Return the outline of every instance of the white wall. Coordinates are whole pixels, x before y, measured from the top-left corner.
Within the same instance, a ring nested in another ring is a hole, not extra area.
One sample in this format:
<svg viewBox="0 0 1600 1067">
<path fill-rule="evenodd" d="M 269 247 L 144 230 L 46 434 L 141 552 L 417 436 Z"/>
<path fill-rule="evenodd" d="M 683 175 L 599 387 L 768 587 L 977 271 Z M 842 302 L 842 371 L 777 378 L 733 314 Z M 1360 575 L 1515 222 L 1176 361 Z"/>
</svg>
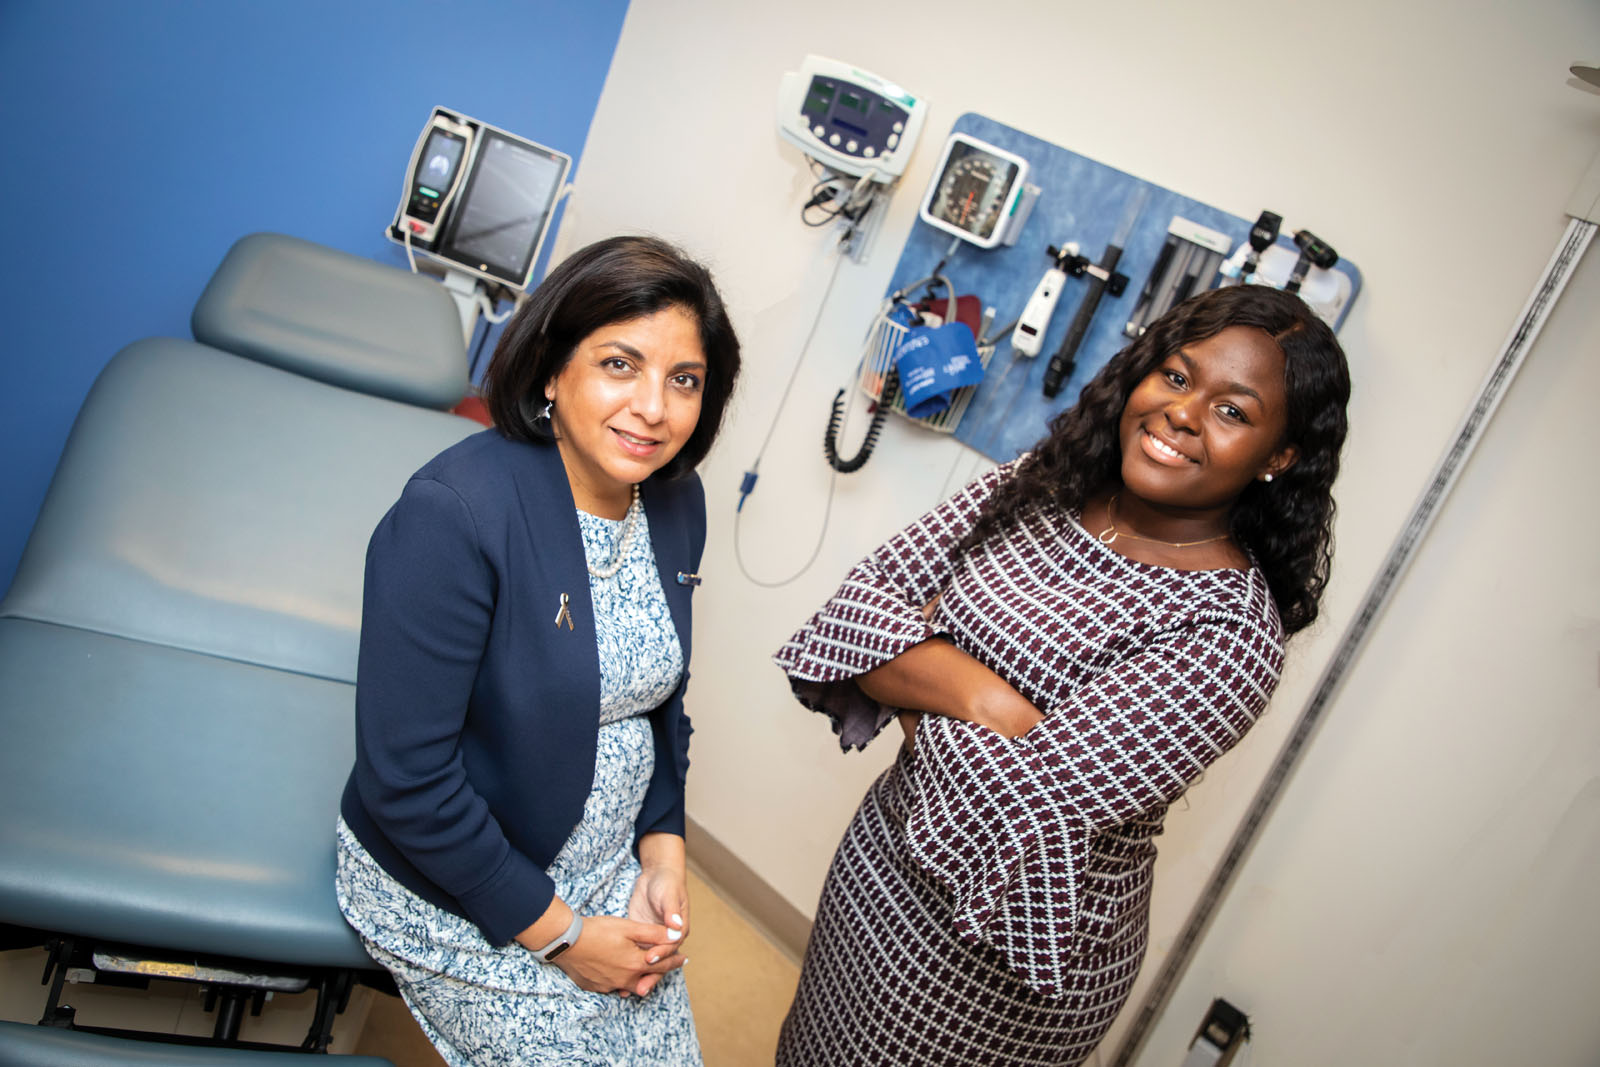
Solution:
<svg viewBox="0 0 1600 1067">
<path fill-rule="evenodd" d="M 841 58 L 888 76 L 933 101 L 932 119 L 868 263 L 844 267 L 744 515 L 743 557 L 760 578 L 789 574 L 810 554 L 828 489 L 819 443 L 827 403 L 854 363 L 861 335 L 886 284 L 946 130 L 962 112 L 973 110 L 1244 217 L 1268 206 L 1327 237 L 1363 270 L 1366 287 L 1342 333 L 1355 380 L 1333 583 L 1320 627 L 1297 640 L 1274 708 L 1248 741 L 1194 789 L 1162 841 L 1149 978 L 1500 344 L 1564 224 L 1560 208 L 1600 142 L 1600 97 L 1568 86 L 1567 64 L 1600 56 L 1600 9 L 1587 0 L 1411 6 L 1362 0 L 1336 5 L 1025 2 L 886 4 L 822 0 L 802 5 L 706 0 L 633 0 L 584 155 L 584 176 L 558 241 L 557 255 L 614 231 L 651 231 L 680 241 L 716 269 L 746 345 L 746 377 L 720 443 L 704 467 L 712 526 L 697 614 L 690 814 L 808 914 L 835 842 L 867 783 L 891 757 L 890 741 L 842 758 L 824 721 L 799 709 L 767 657 L 866 549 L 936 501 L 948 473 L 974 469 L 971 452 L 896 422 L 867 469 L 841 480 L 819 561 L 795 584 L 769 591 L 744 580 L 733 555 L 738 478 L 758 450 L 827 275 L 822 235 L 796 219 L 809 176 L 798 154 L 772 132 L 776 81 L 808 51 Z M 1337 1062 L 1336 1036 L 1364 1033 L 1368 1059 L 1388 1063 L 1448 1049 L 1459 1063 L 1501 1062 L 1485 1052 L 1524 1010 L 1552 1026 L 1551 1049 L 1596 1048 L 1568 1005 L 1597 999 L 1579 947 L 1600 948 L 1592 922 L 1559 937 L 1579 916 L 1579 873 L 1596 865 L 1595 702 L 1594 476 L 1577 466 L 1595 451 L 1577 398 L 1594 395 L 1594 267 L 1565 296 L 1569 324 L 1547 337 L 1497 427 L 1293 785 L 1287 802 L 1141 1063 L 1174 1064 L 1211 995 L 1225 995 L 1256 1016 L 1264 1062 Z M 1549 940 L 1559 940 L 1578 986 L 1493 982 L 1536 967 Z M 1487 1011 L 1491 993 L 1511 995 L 1510 1007 Z"/>
<path fill-rule="evenodd" d="M 1600 249 L 1591 248 L 1372 640 L 1220 914 L 1150 1046 L 1174 1048 L 1187 1039 L 1212 996 L 1221 995 L 1255 1013 L 1261 1063 L 1334 1064 L 1368 1061 L 1353 1050 L 1383 1049 L 1382 1063 L 1592 1065 L 1600 1060 L 1600 907 L 1600 555 L 1595 546 L 1594 399 L 1600 392 Z"/>
</svg>

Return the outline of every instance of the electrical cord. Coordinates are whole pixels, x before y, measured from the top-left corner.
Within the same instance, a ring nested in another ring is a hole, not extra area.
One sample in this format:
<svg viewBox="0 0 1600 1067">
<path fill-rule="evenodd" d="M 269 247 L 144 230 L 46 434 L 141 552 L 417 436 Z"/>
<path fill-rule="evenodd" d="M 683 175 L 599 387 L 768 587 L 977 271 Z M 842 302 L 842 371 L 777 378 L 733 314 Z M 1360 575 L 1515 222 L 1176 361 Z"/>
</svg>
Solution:
<svg viewBox="0 0 1600 1067">
<path fill-rule="evenodd" d="M 742 512 L 736 512 L 735 520 L 734 543 L 736 561 L 743 576 L 754 585 L 763 588 L 779 588 L 790 584 L 801 576 L 815 563 L 823 546 L 831 515 L 831 508 L 835 494 L 837 471 L 830 470 L 828 492 L 826 497 L 821 530 L 810 555 L 804 564 L 792 574 L 782 579 L 768 581 L 758 578 L 751 573 L 743 557 L 741 532 Z"/>
<path fill-rule="evenodd" d="M 474 291 L 475 298 L 483 318 L 490 324 L 498 325 L 506 321 L 515 309 L 515 302 L 503 311 L 497 313 L 495 309 L 497 301 L 492 299 L 480 289 Z"/>
<path fill-rule="evenodd" d="M 870 168 L 857 179 L 847 195 L 841 195 L 849 176 L 819 166 L 815 160 L 807 157 L 818 180 L 813 184 L 809 198 L 801 209 L 801 222 L 809 227 L 818 228 L 842 217 L 852 224 L 858 224 L 876 204 L 878 193 L 875 189 L 868 191 L 878 171 Z M 821 210 L 821 217 L 814 220 L 807 214 L 814 210 Z M 824 205 L 837 202 L 837 207 L 828 210 Z"/>
<path fill-rule="evenodd" d="M 838 190 L 847 177 L 822 168 L 823 176 L 812 187 L 811 199 L 802 207 L 801 218 L 807 226 L 820 226 L 843 216 L 848 226 L 835 242 L 833 266 L 820 303 L 779 400 L 778 406 L 754 461 L 743 477 L 735 516 L 734 545 L 736 561 L 743 577 L 761 588 L 777 588 L 790 584 L 806 572 L 819 557 L 829 526 L 839 468 L 833 463 L 834 455 L 831 444 L 853 407 L 855 374 L 850 383 L 835 396 L 824 446 L 830 457 L 830 475 L 821 528 L 809 557 L 799 569 L 783 579 L 768 581 L 755 577 L 746 565 L 742 552 L 742 507 L 757 482 L 759 463 L 771 440 L 817 330 L 856 228 L 877 203 L 878 190 L 868 188 L 877 172 L 870 168 L 856 181 L 841 205 L 816 224 L 806 219 L 806 211 L 839 197 Z M 893 397 L 894 375 L 885 383 L 885 394 L 862 448 L 849 470 L 857 470 L 869 457 Z M 815 175 L 820 166 L 810 157 L 806 159 Z"/>
<path fill-rule="evenodd" d="M 813 184 L 809 200 L 801 207 L 801 220 L 804 225 L 814 228 L 823 226 L 840 217 L 847 205 L 847 201 L 840 202 L 841 185 L 841 176 L 831 175 Z M 821 211 L 821 217 L 814 220 L 807 214 L 815 209 Z M 825 205 L 838 202 L 839 206 L 829 209 Z"/>
<path fill-rule="evenodd" d="M 872 454 L 898 389 L 898 375 L 892 366 L 885 378 L 877 408 L 871 418 L 868 429 L 856 454 L 848 459 L 841 459 L 837 450 L 837 439 L 843 420 L 846 395 L 851 387 L 840 389 L 833 400 L 830 417 L 824 433 L 824 452 L 831 468 L 840 473 L 853 473 L 863 467 Z"/>
<path fill-rule="evenodd" d="M 754 461 L 746 475 L 748 486 L 742 486 L 739 507 L 743 505 L 744 499 L 753 488 L 756 473 L 761 459 L 768 447 L 789 397 L 796 379 L 820 324 L 822 308 L 827 305 L 843 256 L 836 251 L 832 269 L 820 303 L 804 341 L 797 354 L 775 412 Z"/>
<path fill-rule="evenodd" d="M 736 511 L 734 537 L 734 546 L 736 561 L 742 575 L 753 584 L 762 588 L 780 588 L 790 584 L 806 573 L 819 557 L 830 525 L 832 505 L 835 497 L 839 470 L 831 466 L 821 526 L 808 558 L 797 570 L 783 578 L 769 581 L 758 578 L 751 573 L 743 557 L 741 529 L 742 511 Z M 856 391 L 852 387 L 844 403 L 843 421 L 847 421 L 850 410 L 853 406 Z M 839 402 L 836 397 L 834 410 L 837 415 Z"/>
<path fill-rule="evenodd" d="M 744 473 L 735 517 L 734 544 L 736 560 L 743 576 L 753 584 L 765 588 L 775 588 L 789 584 L 806 571 L 818 557 L 828 526 L 834 492 L 836 473 L 830 470 L 829 488 L 824 513 L 821 532 L 810 556 L 800 569 L 782 580 L 770 581 L 757 578 L 746 565 L 742 554 L 741 525 L 743 505 L 756 484 L 760 462 L 770 444 L 821 321 L 822 313 L 830 298 L 844 255 L 843 246 L 837 246 L 834 251 L 833 264 L 822 297 L 805 338 L 798 352 L 772 418 L 757 454 L 749 469 Z"/>
</svg>

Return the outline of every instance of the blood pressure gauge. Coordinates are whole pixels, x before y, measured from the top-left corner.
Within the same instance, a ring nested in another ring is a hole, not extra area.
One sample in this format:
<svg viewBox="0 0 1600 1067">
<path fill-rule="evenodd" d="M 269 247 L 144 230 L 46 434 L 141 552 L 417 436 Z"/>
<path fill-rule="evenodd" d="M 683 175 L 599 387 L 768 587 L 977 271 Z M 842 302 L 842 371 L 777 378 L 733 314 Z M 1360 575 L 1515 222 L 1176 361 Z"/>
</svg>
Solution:
<svg viewBox="0 0 1600 1067">
<path fill-rule="evenodd" d="M 1023 197 L 1029 167 L 1026 159 L 960 132 L 950 134 L 919 215 L 925 222 L 983 248 L 993 248 L 1004 240 L 1014 218 L 1020 219 L 1017 208 Z"/>
</svg>

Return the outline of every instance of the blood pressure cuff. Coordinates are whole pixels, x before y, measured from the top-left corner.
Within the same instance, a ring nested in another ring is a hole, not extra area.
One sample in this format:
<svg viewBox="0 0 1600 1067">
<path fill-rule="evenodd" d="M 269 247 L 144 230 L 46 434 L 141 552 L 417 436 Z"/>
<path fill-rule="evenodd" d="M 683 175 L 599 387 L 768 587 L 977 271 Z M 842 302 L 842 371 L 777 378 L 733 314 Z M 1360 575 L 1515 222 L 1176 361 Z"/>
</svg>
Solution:
<svg viewBox="0 0 1600 1067">
<path fill-rule="evenodd" d="M 926 418 L 943 412 L 949 405 L 956 389 L 979 383 L 984 374 L 971 328 L 959 321 L 936 327 L 913 327 L 895 349 L 893 356 L 908 416 L 915 418 Z"/>
</svg>

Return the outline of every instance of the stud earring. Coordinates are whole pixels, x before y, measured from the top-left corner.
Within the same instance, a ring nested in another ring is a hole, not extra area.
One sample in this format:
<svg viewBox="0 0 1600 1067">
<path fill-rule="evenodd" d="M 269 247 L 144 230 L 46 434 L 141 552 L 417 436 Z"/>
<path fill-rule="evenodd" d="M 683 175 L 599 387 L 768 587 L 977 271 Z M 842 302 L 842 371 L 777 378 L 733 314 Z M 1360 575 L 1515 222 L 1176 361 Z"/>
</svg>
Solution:
<svg viewBox="0 0 1600 1067">
<path fill-rule="evenodd" d="M 553 407 L 553 401 L 547 400 L 547 402 L 537 417 L 538 420 L 546 421 L 550 420 Z"/>
<path fill-rule="evenodd" d="M 1262 481 L 1269 483 L 1273 481 L 1274 477 L 1272 473 L 1269 472 L 1264 474 L 1261 478 Z"/>
</svg>

